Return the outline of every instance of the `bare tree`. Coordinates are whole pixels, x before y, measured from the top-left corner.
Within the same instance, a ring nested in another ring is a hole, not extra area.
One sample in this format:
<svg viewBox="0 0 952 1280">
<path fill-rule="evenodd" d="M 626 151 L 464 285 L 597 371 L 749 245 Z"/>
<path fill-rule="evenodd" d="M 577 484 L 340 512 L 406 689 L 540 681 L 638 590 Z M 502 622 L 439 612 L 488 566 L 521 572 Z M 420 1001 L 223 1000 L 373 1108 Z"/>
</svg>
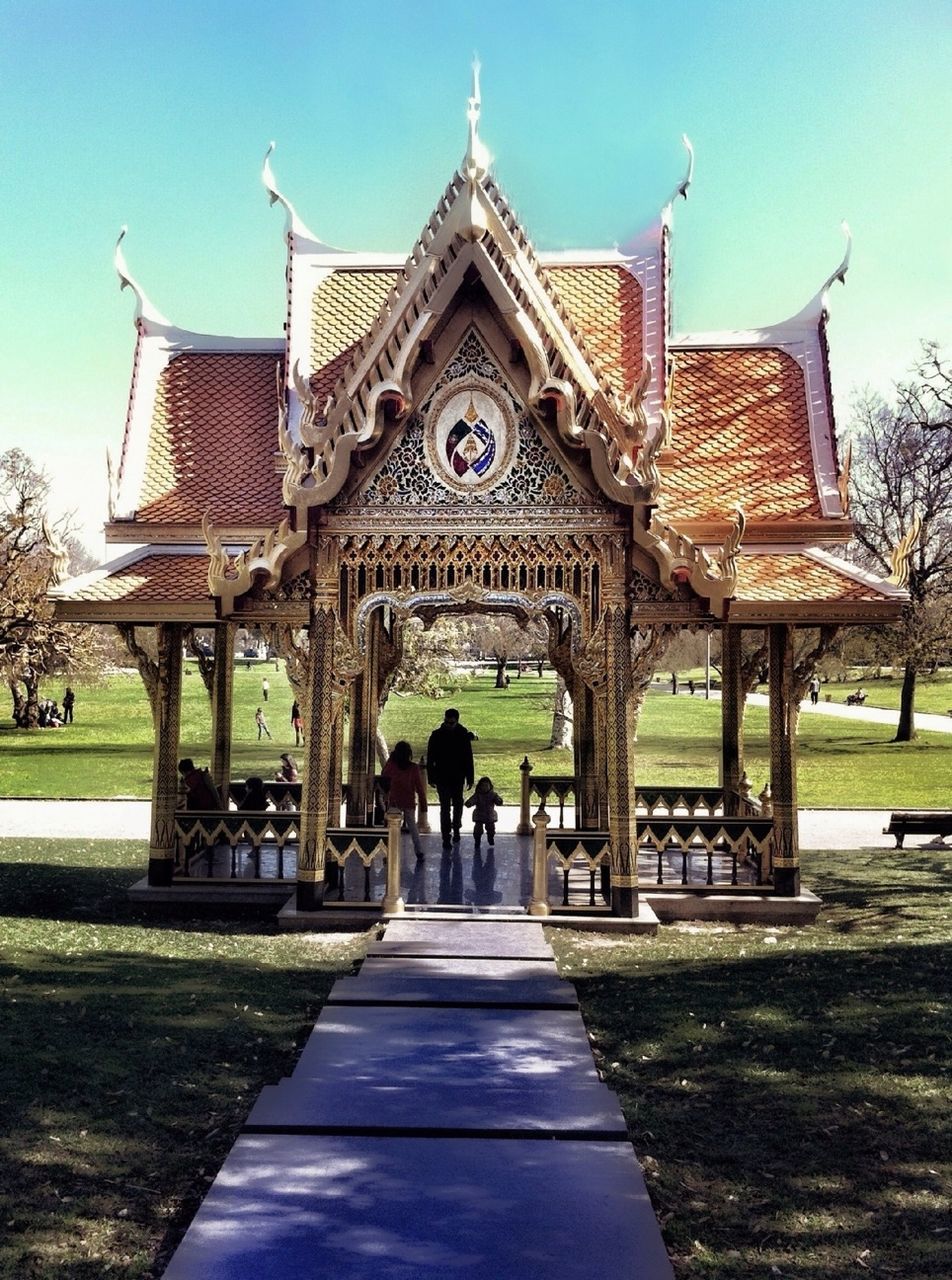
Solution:
<svg viewBox="0 0 952 1280">
<path fill-rule="evenodd" d="M 943 622 L 952 588 L 952 431 L 948 430 L 952 394 L 952 368 L 935 343 L 927 343 L 908 379 L 897 386 L 893 404 L 869 392 L 857 398 L 850 426 L 853 444 L 851 513 L 855 523 L 855 555 L 862 564 L 887 575 L 892 567 L 892 552 L 919 521 L 919 533 L 907 559 L 909 602 L 896 636 L 904 674 L 896 741 L 908 741 L 915 737 L 914 717 L 916 678 L 921 667 L 933 665 L 949 638 Z"/>
<path fill-rule="evenodd" d="M 13 720 L 19 728 L 36 728 L 39 722 L 39 688 L 42 678 L 56 674 L 81 675 L 95 670 L 100 647 L 100 633 L 91 627 L 59 623 L 46 593 L 51 584 L 65 576 L 71 563 L 77 572 L 89 566 L 90 558 L 72 534 L 69 518 L 60 519 L 53 528 L 45 524 L 50 479 L 22 450 L 12 449 L 0 456 L 0 671 L 10 690 Z"/>
</svg>

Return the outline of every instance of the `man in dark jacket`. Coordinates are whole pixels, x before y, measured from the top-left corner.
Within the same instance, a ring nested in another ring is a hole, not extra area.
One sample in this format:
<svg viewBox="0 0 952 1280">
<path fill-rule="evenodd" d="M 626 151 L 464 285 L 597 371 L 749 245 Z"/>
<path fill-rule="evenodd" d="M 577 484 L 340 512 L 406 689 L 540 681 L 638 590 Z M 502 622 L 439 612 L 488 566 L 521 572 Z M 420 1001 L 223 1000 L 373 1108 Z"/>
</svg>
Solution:
<svg viewBox="0 0 952 1280">
<path fill-rule="evenodd" d="M 474 780 L 474 767 L 472 742 L 477 736 L 460 724 L 458 710 L 451 708 L 446 710 L 443 722 L 430 736 L 427 748 L 426 759 L 429 783 L 437 789 L 440 805 L 440 823 L 444 850 L 451 848 L 451 838 L 459 842 L 464 788 L 472 788 Z"/>
</svg>

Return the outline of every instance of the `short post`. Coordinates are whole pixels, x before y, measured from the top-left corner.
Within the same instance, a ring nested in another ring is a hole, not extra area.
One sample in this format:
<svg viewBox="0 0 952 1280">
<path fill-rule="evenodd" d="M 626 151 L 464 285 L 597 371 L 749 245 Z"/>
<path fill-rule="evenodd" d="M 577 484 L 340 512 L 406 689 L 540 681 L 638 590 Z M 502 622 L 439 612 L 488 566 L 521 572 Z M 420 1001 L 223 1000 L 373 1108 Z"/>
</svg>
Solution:
<svg viewBox="0 0 952 1280">
<path fill-rule="evenodd" d="M 432 831 L 428 815 L 428 809 L 421 807 L 418 803 L 417 810 L 417 821 L 419 833 L 427 834 Z M 419 766 L 423 781 L 424 793 L 428 790 L 427 764 L 425 756 L 419 761 Z"/>
<path fill-rule="evenodd" d="M 533 850 L 533 879 L 532 896 L 528 906 L 528 914 L 535 916 L 545 916 L 550 914 L 548 894 L 547 855 L 546 849 L 547 843 L 546 829 L 551 819 L 546 811 L 539 810 L 534 817 Z"/>
<path fill-rule="evenodd" d="M 387 837 L 387 860 L 386 891 L 382 904 L 383 914 L 398 914 L 404 912 L 405 904 L 400 894 L 401 856 L 401 827 L 403 820 L 403 812 L 398 809 L 388 809 L 386 813 Z"/>
<path fill-rule="evenodd" d="M 758 798 L 760 806 L 761 816 L 766 817 L 772 817 L 773 810 L 772 803 L 772 796 L 769 779 L 765 785 Z"/>
<path fill-rule="evenodd" d="M 530 822 L 530 776 L 533 768 L 526 755 L 519 768 L 522 776 L 521 787 L 520 818 L 516 830 L 517 835 L 533 835 L 533 828 Z"/>
</svg>

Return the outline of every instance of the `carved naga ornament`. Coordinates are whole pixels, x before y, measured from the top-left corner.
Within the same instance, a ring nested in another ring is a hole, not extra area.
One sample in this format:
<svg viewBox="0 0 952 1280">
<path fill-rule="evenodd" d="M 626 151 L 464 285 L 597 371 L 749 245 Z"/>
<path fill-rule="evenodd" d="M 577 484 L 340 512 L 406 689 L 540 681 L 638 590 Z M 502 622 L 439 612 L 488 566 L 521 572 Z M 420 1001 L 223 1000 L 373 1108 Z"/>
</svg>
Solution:
<svg viewBox="0 0 952 1280">
<path fill-rule="evenodd" d="M 291 532 L 289 518 L 285 517 L 275 529 L 269 531 L 248 548 L 232 557 L 224 548 L 207 511 L 202 520 L 202 528 L 209 554 L 208 584 L 210 595 L 221 598 L 221 609 L 223 617 L 233 613 L 236 598 L 250 591 L 255 574 L 264 575 L 266 589 L 273 590 L 280 584 L 282 567 L 289 556 L 306 542 L 306 530 Z"/>
</svg>

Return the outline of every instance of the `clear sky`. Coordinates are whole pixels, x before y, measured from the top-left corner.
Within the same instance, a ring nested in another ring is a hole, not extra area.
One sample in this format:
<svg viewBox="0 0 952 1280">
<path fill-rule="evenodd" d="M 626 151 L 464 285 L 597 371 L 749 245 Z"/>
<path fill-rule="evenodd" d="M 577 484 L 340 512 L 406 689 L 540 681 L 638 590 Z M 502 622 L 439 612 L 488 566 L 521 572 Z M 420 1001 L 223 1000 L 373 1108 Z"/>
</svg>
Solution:
<svg viewBox="0 0 952 1280">
<path fill-rule="evenodd" d="M 799 311 L 841 259 L 843 217 L 856 239 L 848 282 L 830 295 L 833 385 L 841 428 L 855 387 L 888 389 L 915 357 L 920 338 L 952 339 L 951 131 L 952 9 L 948 0 L 709 0 L 481 0 L 287 0 L 273 7 L 258 0 L 2 0 L 0 7 L 0 351 L 0 447 L 22 446 L 55 477 L 54 511 L 74 507 L 88 544 L 99 555 L 106 498 L 104 450 L 119 451 L 134 347 L 133 298 L 120 292 L 110 259 L 122 223 L 129 266 L 161 311 L 182 328 L 278 337 L 284 314 L 282 213 L 269 207 L 258 173 L 269 140 L 280 185 L 316 236 L 343 247 L 407 251 L 464 152 L 471 58 L 477 52 L 483 65 L 481 133 L 495 156 L 495 171 L 538 249 L 622 244 L 655 216 L 684 172 L 683 131 L 694 141 L 698 163 L 689 201 L 676 207 L 674 255 L 676 330 L 726 329 L 773 323 Z"/>
</svg>

